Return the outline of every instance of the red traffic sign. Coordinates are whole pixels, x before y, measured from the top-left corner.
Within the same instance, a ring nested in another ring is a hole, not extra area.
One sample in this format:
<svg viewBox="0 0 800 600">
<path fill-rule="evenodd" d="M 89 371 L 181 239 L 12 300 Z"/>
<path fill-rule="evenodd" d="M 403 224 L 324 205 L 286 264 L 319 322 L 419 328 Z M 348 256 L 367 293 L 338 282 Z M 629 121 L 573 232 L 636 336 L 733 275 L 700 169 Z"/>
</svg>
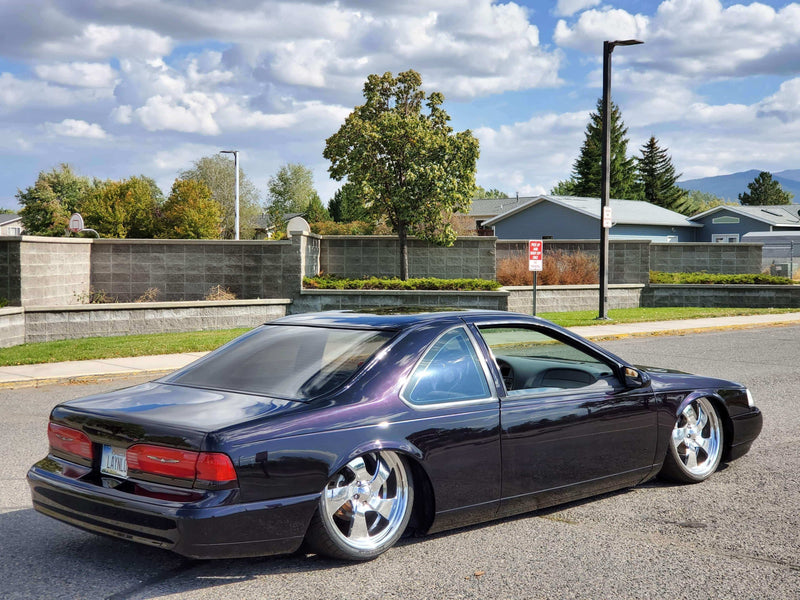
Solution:
<svg viewBox="0 0 800 600">
<path fill-rule="evenodd" d="M 543 240 L 529 240 L 529 271 L 543 271 Z"/>
</svg>

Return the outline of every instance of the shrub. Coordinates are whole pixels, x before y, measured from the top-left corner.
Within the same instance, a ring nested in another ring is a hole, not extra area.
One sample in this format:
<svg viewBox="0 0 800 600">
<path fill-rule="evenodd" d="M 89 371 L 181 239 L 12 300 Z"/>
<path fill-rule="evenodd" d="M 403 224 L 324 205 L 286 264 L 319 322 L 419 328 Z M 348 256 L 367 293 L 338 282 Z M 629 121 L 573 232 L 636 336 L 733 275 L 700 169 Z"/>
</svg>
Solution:
<svg viewBox="0 0 800 600">
<path fill-rule="evenodd" d="M 9 303 L 8 299 L 4 297 L 0 297 L 0 308 L 6 307 Z"/>
<path fill-rule="evenodd" d="M 774 276 L 767 274 L 715 274 L 702 272 L 682 273 L 677 273 L 650 271 L 650 283 L 661 284 L 733 284 L 762 285 L 790 285 L 794 283 L 791 278 Z"/>
<path fill-rule="evenodd" d="M 347 223 L 342 223 L 330 221 L 310 223 L 311 232 L 320 235 L 389 235 L 392 233 L 391 228 L 382 222 L 377 224 L 363 221 L 355 221 Z"/>
<path fill-rule="evenodd" d="M 585 285 L 598 283 L 599 269 L 599 262 L 597 257 L 581 251 L 571 253 L 561 250 L 545 252 L 543 258 L 543 269 L 537 277 L 537 283 L 543 285 Z M 497 268 L 497 280 L 507 286 L 526 286 L 532 284 L 532 275 L 530 271 L 527 254 L 517 253 L 508 258 L 498 261 Z"/>
<path fill-rule="evenodd" d="M 86 303 L 94 304 L 117 303 L 118 299 L 115 297 L 110 295 L 102 289 L 98 290 L 93 287 L 90 287 L 88 292 L 77 294 L 74 295 L 78 303 L 83 304 L 88 304 Z"/>
<path fill-rule="evenodd" d="M 214 301 L 235 300 L 238 296 L 228 288 L 223 288 L 220 284 L 211 288 L 204 297 L 204 300 L 210 301 Z"/>
<path fill-rule="evenodd" d="M 479 279 L 450 279 L 428 278 L 412 278 L 405 281 L 398 278 L 384 278 L 372 277 L 360 279 L 352 279 L 340 277 L 333 275 L 320 275 L 316 277 L 303 279 L 303 284 L 306 289 L 361 289 L 384 290 L 438 290 L 461 291 L 495 291 L 502 285 L 495 281 Z"/>
<path fill-rule="evenodd" d="M 144 293 L 134 300 L 135 303 L 150 302 L 155 302 L 160 294 L 160 289 L 153 287 L 147 289 Z"/>
</svg>

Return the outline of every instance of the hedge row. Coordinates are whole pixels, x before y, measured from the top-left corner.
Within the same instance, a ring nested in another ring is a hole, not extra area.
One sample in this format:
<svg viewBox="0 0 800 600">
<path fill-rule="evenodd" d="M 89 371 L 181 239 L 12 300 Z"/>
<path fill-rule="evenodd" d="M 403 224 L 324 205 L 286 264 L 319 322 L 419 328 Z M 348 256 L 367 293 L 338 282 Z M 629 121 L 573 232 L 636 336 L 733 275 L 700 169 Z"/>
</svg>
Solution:
<svg viewBox="0 0 800 600">
<path fill-rule="evenodd" d="M 790 285 L 794 283 L 792 279 L 764 274 L 714 274 L 702 272 L 684 273 L 677 273 L 650 271 L 650 283 L 659 284 L 734 284 L 765 285 Z"/>
<path fill-rule="evenodd" d="M 405 281 L 398 278 L 382 278 L 372 277 L 360 279 L 352 279 L 329 275 L 324 275 L 311 278 L 307 277 L 303 278 L 303 286 L 307 289 L 343 289 L 386 290 L 435 290 L 458 291 L 495 291 L 501 287 L 500 282 L 481 279 L 450 279 L 428 278 L 412 278 Z"/>
</svg>

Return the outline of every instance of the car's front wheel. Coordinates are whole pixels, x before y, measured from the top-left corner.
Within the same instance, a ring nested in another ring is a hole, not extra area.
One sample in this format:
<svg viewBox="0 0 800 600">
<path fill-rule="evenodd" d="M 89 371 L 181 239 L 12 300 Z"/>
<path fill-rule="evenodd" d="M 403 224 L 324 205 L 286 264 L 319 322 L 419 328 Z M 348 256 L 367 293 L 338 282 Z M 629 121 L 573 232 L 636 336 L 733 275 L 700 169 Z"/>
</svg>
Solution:
<svg viewBox="0 0 800 600">
<path fill-rule="evenodd" d="M 317 510 L 310 525 L 306 540 L 311 550 L 331 557 L 352 560 L 368 560 L 376 557 L 388 549 L 401 537 L 409 522 L 414 498 L 413 481 L 408 468 L 401 456 L 391 451 L 370 452 L 352 460 L 334 476 L 323 489 Z"/>
<path fill-rule="evenodd" d="M 660 476 L 669 480 L 684 483 L 694 483 L 704 481 L 718 468 L 721 459 L 723 447 L 723 430 L 720 416 L 710 400 L 703 397 L 690 402 L 679 415 L 673 429 L 667 454 Z"/>
</svg>

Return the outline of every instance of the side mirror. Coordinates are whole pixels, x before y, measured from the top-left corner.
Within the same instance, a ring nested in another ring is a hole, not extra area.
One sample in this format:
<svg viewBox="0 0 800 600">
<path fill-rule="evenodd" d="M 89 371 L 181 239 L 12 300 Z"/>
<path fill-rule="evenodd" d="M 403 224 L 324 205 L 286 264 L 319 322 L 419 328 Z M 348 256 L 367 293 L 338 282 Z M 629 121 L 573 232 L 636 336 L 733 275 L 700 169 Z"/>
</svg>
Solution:
<svg viewBox="0 0 800 600">
<path fill-rule="evenodd" d="M 648 379 L 645 374 L 630 367 L 624 367 L 623 370 L 624 383 L 627 388 L 637 388 L 642 387 L 647 383 Z"/>
</svg>

